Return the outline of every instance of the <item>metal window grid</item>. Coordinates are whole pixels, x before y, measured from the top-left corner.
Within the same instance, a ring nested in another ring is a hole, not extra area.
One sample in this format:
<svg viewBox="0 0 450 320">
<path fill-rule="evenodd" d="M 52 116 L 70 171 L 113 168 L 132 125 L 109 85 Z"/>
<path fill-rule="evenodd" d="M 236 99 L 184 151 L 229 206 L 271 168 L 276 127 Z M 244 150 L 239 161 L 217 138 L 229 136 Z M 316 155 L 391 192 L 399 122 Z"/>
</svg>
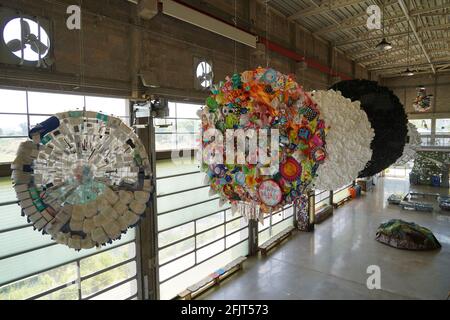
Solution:
<svg viewBox="0 0 450 320">
<path fill-rule="evenodd" d="M 91 274 L 85 276 L 81 276 L 80 271 L 81 262 L 86 259 L 109 251 L 123 247 L 131 243 L 135 243 L 135 239 L 116 245 L 110 245 L 107 249 L 87 255 L 81 258 L 75 259 L 27 274 L 18 278 L 0 284 L 0 288 L 5 287 L 16 282 L 65 266 L 76 263 L 78 270 L 77 279 L 75 280 L 44 291 L 27 298 L 29 300 L 38 299 L 47 295 L 64 289 L 72 285 L 78 285 L 78 300 L 84 299 L 88 300 L 128 283 L 132 281 L 136 281 L 136 275 L 107 287 L 103 288 L 97 292 L 92 294 L 87 297 L 82 297 L 81 289 L 83 282 L 94 277 L 118 268 L 132 262 L 136 262 L 136 253 L 133 257 L 121 262 L 105 268 L 98 270 Z M 13 115 L 19 115 L 26 116 L 27 120 L 27 127 L 31 128 L 30 119 L 31 116 L 51 116 L 51 114 L 33 113 L 29 113 L 29 90 L 16 90 L 25 92 L 26 100 L 26 113 L 10 113 L 0 112 L 0 116 Z M 5 259 L 16 257 L 24 254 L 57 245 L 54 241 L 53 243 L 38 246 L 22 251 L 0 256 L 0 262 Z M 23 224 L 15 227 L 0 229 L 0 234 L 6 234 L 18 230 L 32 227 L 32 224 Z M 18 204 L 17 200 L 0 203 L 0 213 L 3 207 L 14 204 Z M 0 136 L 0 139 L 27 138 L 27 136 L 22 136 Z M 127 300 L 137 298 L 137 293 L 125 299 Z M 83 96 L 85 103 L 86 101 L 86 96 Z M 122 119 L 129 117 L 121 117 Z"/>
</svg>

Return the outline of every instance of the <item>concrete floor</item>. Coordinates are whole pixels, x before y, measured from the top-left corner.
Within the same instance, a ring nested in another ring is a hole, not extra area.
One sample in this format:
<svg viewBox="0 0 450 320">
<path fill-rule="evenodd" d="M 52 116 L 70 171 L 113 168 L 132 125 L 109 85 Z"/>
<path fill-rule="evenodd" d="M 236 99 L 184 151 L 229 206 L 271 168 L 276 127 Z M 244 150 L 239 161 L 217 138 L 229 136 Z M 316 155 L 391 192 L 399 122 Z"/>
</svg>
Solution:
<svg viewBox="0 0 450 320">
<path fill-rule="evenodd" d="M 257 257 L 248 259 L 244 265 L 244 270 L 203 295 L 201 299 L 356 299 L 446 299 L 450 290 L 450 214 L 437 209 L 432 213 L 404 211 L 398 207 L 387 204 L 386 199 L 391 193 L 408 191 L 410 185 L 407 181 L 390 178 L 378 179 L 375 189 L 359 199 L 354 200 L 335 211 L 334 216 L 316 227 L 315 233 L 296 232 L 291 239 L 272 251 L 266 258 Z M 424 252 L 405 251 L 389 247 L 374 240 L 376 230 L 379 224 L 393 218 L 399 218 L 417 223 L 432 230 L 442 245 L 441 250 Z M 381 290 L 369 290 L 365 284 L 369 275 L 366 272 L 368 265 L 378 265 L 381 269 Z M 449 190 L 429 187 L 411 187 L 411 189 L 444 194 L 448 194 Z"/>
</svg>

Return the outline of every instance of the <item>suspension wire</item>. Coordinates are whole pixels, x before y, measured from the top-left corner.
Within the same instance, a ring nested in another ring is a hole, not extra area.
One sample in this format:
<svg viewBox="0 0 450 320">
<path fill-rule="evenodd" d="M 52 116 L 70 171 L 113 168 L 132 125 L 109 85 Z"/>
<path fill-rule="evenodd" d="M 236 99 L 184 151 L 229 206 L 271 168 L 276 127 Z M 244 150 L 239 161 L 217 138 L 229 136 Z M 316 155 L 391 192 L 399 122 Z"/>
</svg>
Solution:
<svg viewBox="0 0 450 320">
<path fill-rule="evenodd" d="M 305 79 L 305 75 L 307 66 L 305 65 L 306 63 L 306 35 L 304 31 L 302 31 L 303 33 L 303 60 L 304 64 L 302 68 L 302 83 L 304 86 Z"/>
<path fill-rule="evenodd" d="M 80 14 L 80 20 L 79 41 L 79 45 L 80 67 L 79 74 L 80 89 L 83 90 L 84 84 L 85 86 L 84 63 L 84 30 L 84 26 L 82 18 L 82 10 L 83 0 L 79 0 Z M 85 115 L 86 109 L 86 99 L 84 95 L 83 104 L 83 111 Z"/>
<path fill-rule="evenodd" d="M 238 41 L 234 40 L 234 72 L 236 75 L 237 71 L 237 42 Z M 234 25 L 236 29 L 237 27 L 237 0 L 234 0 Z"/>
<path fill-rule="evenodd" d="M 84 26 L 82 18 L 82 10 L 83 0 L 79 0 L 80 16 L 79 42 L 79 55 L 80 57 L 79 82 L 80 89 L 82 92 L 85 84 L 84 73 L 84 30 L 83 32 Z M 86 142 L 85 137 L 87 124 L 86 105 L 86 97 L 83 92 L 83 112 L 82 110 L 83 118 L 83 123 L 81 128 L 82 132 L 82 139 L 81 144 Z M 79 147 L 83 148 L 82 146 Z"/>
<path fill-rule="evenodd" d="M 266 68 L 268 68 L 270 62 L 270 58 L 269 46 L 269 11 L 268 2 L 271 0 L 265 0 L 265 16 L 266 14 L 265 21 L 265 38 L 266 38 L 265 42 L 266 48 L 265 47 L 266 64 Z"/>
</svg>

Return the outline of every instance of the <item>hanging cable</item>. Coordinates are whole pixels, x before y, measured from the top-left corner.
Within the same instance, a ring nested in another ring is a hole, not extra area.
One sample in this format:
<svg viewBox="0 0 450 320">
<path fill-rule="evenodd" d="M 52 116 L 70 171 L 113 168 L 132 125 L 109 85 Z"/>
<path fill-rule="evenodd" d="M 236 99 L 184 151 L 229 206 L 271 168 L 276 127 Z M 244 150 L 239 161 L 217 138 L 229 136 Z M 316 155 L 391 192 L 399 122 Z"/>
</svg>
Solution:
<svg viewBox="0 0 450 320">
<path fill-rule="evenodd" d="M 234 40 L 234 72 L 236 75 L 237 71 L 237 42 L 238 41 Z M 237 0 L 234 0 L 234 25 L 236 29 L 237 27 Z"/>
<path fill-rule="evenodd" d="M 383 0 L 382 11 L 382 33 L 384 39 L 385 36 L 385 0 Z"/>
<path fill-rule="evenodd" d="M 303 85 L 305 85 L 305 75 L 307 66 L 306 63 L 306 35 L 304 31 L 303 32 L 303 58 L 304 66 L 302 68 L 302 75 L 301 73 L 302 78 L 301 80 Z"/>
<path fill-rule="evenodd" d="M 80 65 L 79 76 L 80 88 L 82 91 L 85 83 L 84 74 L 84 31 L 83 33 L 84 26 L 82 18 L 82 8 L 83 0 L 79 0 L 80 14 L 80 27 L 81 25 L 79 32 L 79 47 Z M 84 97 L 83 109 L 84 113 L 86 110 L 86 100 Z"/>
<path fill-rule="evenodd" d="M 266 64 L 266 68 L 268 68 L 270 61 L 269 53 L 270 55 L 269 48 L 269 11 L 268 2 L 271 0 L 266 0 L 265 3 L 265 16 L 266 14 L 265 21 L 265 48 Z"/>
</svg>

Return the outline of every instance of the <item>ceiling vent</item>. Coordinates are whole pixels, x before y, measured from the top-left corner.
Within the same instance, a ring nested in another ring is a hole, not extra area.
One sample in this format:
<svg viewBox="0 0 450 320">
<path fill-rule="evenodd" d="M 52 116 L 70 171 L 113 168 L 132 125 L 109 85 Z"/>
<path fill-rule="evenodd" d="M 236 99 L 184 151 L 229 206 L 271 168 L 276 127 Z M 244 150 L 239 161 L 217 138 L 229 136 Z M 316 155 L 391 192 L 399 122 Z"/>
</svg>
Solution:
<svg viewBox="0 0 450 320">
<path fill-rule="evenodd" d="M 4 7 L 0 7 L 0 63 L 45 68 L 49 67 L 52 63 L 51 54 L 52 56 L 52 43 L 50 21 L 47 19 L 23 14 Z"/>
</svg>

